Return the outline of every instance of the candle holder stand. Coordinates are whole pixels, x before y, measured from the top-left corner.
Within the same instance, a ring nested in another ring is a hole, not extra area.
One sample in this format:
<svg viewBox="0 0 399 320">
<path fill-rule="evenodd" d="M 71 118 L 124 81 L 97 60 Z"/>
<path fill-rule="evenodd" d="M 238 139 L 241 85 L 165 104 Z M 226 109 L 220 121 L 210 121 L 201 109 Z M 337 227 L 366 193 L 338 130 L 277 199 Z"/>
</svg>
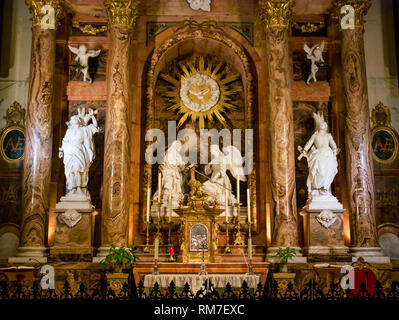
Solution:
<svg viewBox="0 0 399 320">
<path fill-rule="evenodd" d="M 226 246 L 224 252 L 224 253 L 228 254 L 232 253 L 231 249 L 229 245 L 229 222 L 227 221 L 225 222 L 226 226 Z"/>
</svg>

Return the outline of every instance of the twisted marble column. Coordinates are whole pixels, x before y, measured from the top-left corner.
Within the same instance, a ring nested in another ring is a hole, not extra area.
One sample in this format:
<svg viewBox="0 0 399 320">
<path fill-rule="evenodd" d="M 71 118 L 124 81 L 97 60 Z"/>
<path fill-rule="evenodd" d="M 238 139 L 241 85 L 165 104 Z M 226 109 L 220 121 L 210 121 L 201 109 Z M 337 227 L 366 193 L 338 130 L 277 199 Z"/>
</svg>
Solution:
<svg viewBox="0 0 399 320">
<path fill-rule="evenodd" d="M 52 117 L 55 65 L 56 31 L 59 18 L 63 16 L 60 0 L 26 0 L 27 5 L 32 13 L 32 41 L 31 64 L 29 94 L 26 123 L 26 133 L 22 199 L 23 203 L 22 224 L 20 244 L 16 256 L 8 260 L 15 263 L 46 262 L 45 251 L 48 221 L 50 180 L 51 176 L 52 140 L 53 136 Z M 44 15 L 48 15 L 51 19 L 46 19 Z M 52 15 L 54 19 L 54 25 L 52 21 Z M 42 9 L 45 5 L 47 9 Z"/>
<path fill-rule="evenodd" d="M 343 76 L 345 95 L 346 112 L 345 127 L 347 183 L 348 183 L 350 212 L 352 256 L 362 256 L 372 262 L 389 262 L 389 258 L 382 257 L 378 241 L 375 216 L 374 181 L 373 167 L 370 138 L 370 123 L 365 60 L 363 35 L 364 31 L 364 16 L 371 5 L 370 0 L 338 0 L 333 3 L 332 17 L 336 20 L 341 36 L 341 59 L 344 72 Z M 343 29 L 341 23 L 345 15 L 340 12 L 343 5 L 350 5 L 354 10 L 354 28 Z"/>
<path fill-rule="evenodd" d="M 130 91 L 129 78 L 133 31 L 138 15 L 138 0 L 104 0 L 108 16 L 110 43 L 110 50 L 108 56 L 107 87 L 107 108 L 105 130 L 104 164 L 103 183 L 102 224 L 102 244 L 100 249 L 99 256 L 104 255 L 111 244 L 118 246 L 126 246 L 128 242 L 129 202 L 130 146 L 129 121 L 129 98 Z"/>
<path fill-rule="evenodd" d="M 293 124 L 293 111 L 291 93 L 291 68 L 289 58 L 289 49 L 288 45 L 289 37 L 288 30 L 291 20 L 293 0 L 259 0 L 259 15 L 264 25 L 266 34 L 267 66 L 268 79 L 267 96 L 270 113 L 271 155 L 272 169 L 272 191 L 275 204 L 274 225 L 271 242 L 271 246 L 268 250 L 269 255 L 273 255 L 278 247 L 294 247 L 299 252 L 295 182 L 295 158 Z M 298 259 L 303 262 L 306 258 Z"/>
</svg>

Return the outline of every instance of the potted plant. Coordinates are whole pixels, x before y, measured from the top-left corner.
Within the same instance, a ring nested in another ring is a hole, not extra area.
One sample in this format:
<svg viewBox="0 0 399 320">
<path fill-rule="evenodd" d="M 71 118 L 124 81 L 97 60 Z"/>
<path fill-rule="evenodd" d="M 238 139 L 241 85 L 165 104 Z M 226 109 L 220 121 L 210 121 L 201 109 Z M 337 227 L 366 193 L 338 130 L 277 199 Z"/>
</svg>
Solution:
<svg viewBox="0 0 399 320">
<path fill-rule="evenodd" d="M 128 282 L 129 273 L 122 273 L 123 268 L 128 264 L 134 266 L 137 260 L 139 260 L 138 254 L 141 253 L 135 245 L 129 245 L 126 247 L 121 246 L 117 248 L 114 244 L 112 244 L 108 254 L 102 262 L 102 268 L 104 269 L 108 266 L 115 271 L 106 273 L 107 280 L 112 290 L 117 293 L 121 291 L 123 287 L 123 284 Z"/>
<path fill-rule="evenodd" d="M 120 246 L 122 247 L 117 248 L 113 243 L 110 248 L 109 252 L 102 263 L 103 269 L 108 265 L 112 267 L 116 273 L 122 273 L 123 267 L 127 264 L 134 265 L 139 258 L 138 255 L 140 252 L 135 245 L 129 245 L 126 247 Z"/>
<path fill-rule="evenodd" d="M 289 259 L 294 257 L 296 254 L 295 250 L 294 248 L 286 247 L 285 249 L 280 247 L 277 251 L 276 256 L 277 257 L 279 257 L 280 261 L 280 272 L 282 272 L 286 273 L 288 270 L 287 263 Z"/>
</svg>

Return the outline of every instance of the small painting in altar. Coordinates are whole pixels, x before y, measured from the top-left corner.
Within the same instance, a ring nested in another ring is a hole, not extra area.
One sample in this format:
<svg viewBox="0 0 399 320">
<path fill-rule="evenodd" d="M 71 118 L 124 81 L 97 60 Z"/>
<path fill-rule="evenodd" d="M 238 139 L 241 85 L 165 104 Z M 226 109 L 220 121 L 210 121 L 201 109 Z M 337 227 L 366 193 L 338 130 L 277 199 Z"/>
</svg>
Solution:
<svg viewBox="0 0 399 320">
<path fill-rule="evenodd" d="M 190 232 L 190 251 L 207 251 L 209 250 L 208 241 L 208 229 L 205 225 L 201 224 L 196 224 L 191 227 Z"/>
</svg>

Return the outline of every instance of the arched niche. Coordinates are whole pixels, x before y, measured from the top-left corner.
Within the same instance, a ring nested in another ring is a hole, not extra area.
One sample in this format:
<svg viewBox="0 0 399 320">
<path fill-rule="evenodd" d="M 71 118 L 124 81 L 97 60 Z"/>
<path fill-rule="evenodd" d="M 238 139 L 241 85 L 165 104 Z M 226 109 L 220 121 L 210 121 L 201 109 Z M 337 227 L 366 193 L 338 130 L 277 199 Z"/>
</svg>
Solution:
<svg viewBox="0 0 399 320">
<path fill-rule="evenodd" d="M 254 87 L 253 62 L 243 47 L 231 38 L 230 34 L 226 32 L 225 27 L 220 25 L 214 21 L 207 21 L 200 23 L 190 20 L 175 27 L 172 36 L 164 40 L 151 54 L 147 64 L 146 81 L 146 94 L 144 115 L 145 131 L 146 132 L 154 127 L 154 114 L 155 86 L 160 73 L 167 64 L 182 55 L 188 55 L 191 53 L 201 55 L 213 55 L 218 56 L 232 64 L 239 73 L 242 80 L 244 91 L 245 129 L 253 129 L 254 125 L 254 99 L 255 93 Z M 249 176 L 248 185 L 250 189 L 251 199 L 252 216 L 256 218 L 256 167 L 253 165 L 253 170 Z M 146 209 L 147 190 L 152 184 L 152 166 L 146 163 L 144 164 L 143 203 L 142 208 Z M 144 151 L 151 143 L 150 142 L 145 145 Z M 256 142 L 254 142 L 254 150 L 257 149 Z M 256 134 L 254 131 L 254 139 Z"/>
</svg>

